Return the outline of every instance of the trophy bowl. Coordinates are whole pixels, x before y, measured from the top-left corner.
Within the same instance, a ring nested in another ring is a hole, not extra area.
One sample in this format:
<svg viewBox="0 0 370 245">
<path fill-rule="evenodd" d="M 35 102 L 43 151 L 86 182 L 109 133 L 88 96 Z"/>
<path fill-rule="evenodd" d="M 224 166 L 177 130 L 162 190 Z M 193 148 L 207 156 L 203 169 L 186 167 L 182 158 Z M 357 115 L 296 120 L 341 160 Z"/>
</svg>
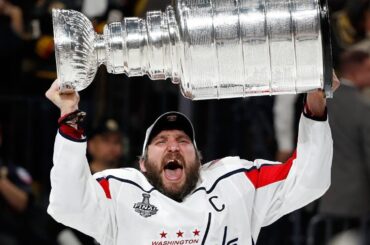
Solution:
<svg viewBox="0 0 370 245">
<path fill-rule="evenodd" d="M 96 58 L 96 53 L 94 49 L 94 44 L 96 36 L 95 32 L 91 23 L 85 16 L 78 12 L 73 10 L 69 10 L 53 9 L 52 14 L 53 18 L 55 51 L 58 81 L 61 91 L 68 89 L 79 91 L 86 88 L 92 81 L 96 74 L 98 66 L 98 62 Z"/>
</svg>

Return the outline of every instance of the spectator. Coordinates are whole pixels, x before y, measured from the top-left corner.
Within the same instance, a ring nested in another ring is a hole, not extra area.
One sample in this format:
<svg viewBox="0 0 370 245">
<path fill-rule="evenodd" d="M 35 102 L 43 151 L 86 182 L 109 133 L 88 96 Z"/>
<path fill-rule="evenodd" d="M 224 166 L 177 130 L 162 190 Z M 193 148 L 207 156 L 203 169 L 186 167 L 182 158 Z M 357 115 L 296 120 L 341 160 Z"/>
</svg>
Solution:
<svg viewBox="0 0 370 245">
<path fill-rule="evenodd" d="M 351 1 L 347 1 L 346 7 L 342 10 L 337 12 L 332 15 L 332 34 L 333 55 L 335 67 L 337 67 L 340 55 L 343 51 L 349 48 L 353 45 L 363 40 L 366 36 L 366 20 L 369 10 L 369 0 L 353 0 Z"/>
<path fill-rule="evenodd" d="M 23 168 L 10 164 L 6 165 L 3 163 L 0 154 L 0 233 L 0 244 L 9 245 L 16 245 L 23 244 L 24 240 L 21 239 L 30 239 L 30 235 L 27 219 L 28 212 L 32 197 L 31 190 L 32 179 L 29 173 Z M 0 129 L 0 149 L 2 145 L 2 133 Z M 19 234 L 24 234 L 24 236 L 19 236 Z"/>
<path fill-rule="evenodd" d="M 354 227 L 358 229 L 361 219 L 370 213 L 370 122 L 370 107 L 365 103 L 361 94 L 361 90 L 370 86 L 370 57 L 368 53 L 360 51 L 350 51 L 343 54 L 340 61 L 340 66 L 342 87 L 337 92 L 332 100 L 328 100 L 328 108 L 334 143 L 334 150 L 332 172 L 332 184 L 327 193 L 322 197 L 319 209 L 320 213 L 331 217 L 340 218 L 337 225 L 346 224 L 348 228 Z"/>
<path fill-rule="evenodd" d="M 109 118 L 101 121 L 98 126 L 93 129 L 90 138 L 88 142 L 88 152 L 91 157 L 90 165 L 90 169 L 92 173 L 100 172 L 106 169 L 123 167 L 122 161 L 124 149 L 123 140 L 123 133 L 119 126 L 118 122 L 113 119 Z"/>
<path fill-rule="evenodd" d="M 21 62 L 21 50 L 23 43 L 22 39 L 23 33 L 23 15 L 21 9 L 7 0 L 0 0 L 0 69 L 3 82 L 0 85 L 0 94 L 6 94 L 13 93 L 19 83 Z"/>
<path fill-rule="evenodd" d="M 274 114 L 274 127 L 276 136 L 277 144 L 276 161 L 286 161 L 293 152 L 294 150 L 294 142 L 296 141 L 295 134 L 295 105 L 298 95 L 279 95 L 275 97 L 275 101 L 273 110 Z"/>
<path fill-rule="evenodd" d="M 31 196 L 31 186 L 32 180 L 28 172 L 23 168 L 16 166 L 1 166 L 0 169 L 0 238 L 0 244 L 9 245 L 23 244 L 24 240 L 21 239 L 30 237 L 25 235 L 28 234 L 27 219 L 26 211 L 27 211 Z M 18 236 L 23 233 L 25 237 Z"/>
<path fill-rule="evenodd" d="M 21 8 L 11 3 L 10 1 L 6 0 L 0 0 L 0 12 L 2 20 L 7 19 L 9 20 L 3 22 L 8 22 L 9 25 L 8 25 L 7 29 L 9 29 L 15 34 L 21 37 L 24 33 L 23 32 L 23 14 Z"/>
</svg>

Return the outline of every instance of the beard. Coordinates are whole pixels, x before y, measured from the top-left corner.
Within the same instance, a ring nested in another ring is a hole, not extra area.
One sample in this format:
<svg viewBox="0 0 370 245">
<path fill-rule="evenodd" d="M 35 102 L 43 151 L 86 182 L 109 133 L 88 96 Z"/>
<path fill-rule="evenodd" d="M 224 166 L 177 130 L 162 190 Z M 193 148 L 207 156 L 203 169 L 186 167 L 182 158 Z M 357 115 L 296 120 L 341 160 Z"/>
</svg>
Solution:
<svg viewBox="0 0 370 245">
<path fill-rule="evenodd" d="M 161 176 L 161 172 L 164 171 L 163 166 L 165 165 L 166 159 L 170 158 L 173 159 L 173 156 L 166 155 L 163 160 L 159 170 L 156 164 L 148 159 L 145 160 L 144 164 L 146 168 L 146 172 L 144 173 L 150 183 L 160 192 L 170 198 L 180 203 L 195 187 L 199 179 L 200 160 L 198 157 L 184 166 L 183 165 L 183 169 L 185 176 L 185 181 L 183 185 L 179 187 L 166 187 L 163 182 L 163 180 Z M 180 154 L 176 154 L 176 158 L 180 160 L 184 163 L 183 158 Z"/>
</svg>

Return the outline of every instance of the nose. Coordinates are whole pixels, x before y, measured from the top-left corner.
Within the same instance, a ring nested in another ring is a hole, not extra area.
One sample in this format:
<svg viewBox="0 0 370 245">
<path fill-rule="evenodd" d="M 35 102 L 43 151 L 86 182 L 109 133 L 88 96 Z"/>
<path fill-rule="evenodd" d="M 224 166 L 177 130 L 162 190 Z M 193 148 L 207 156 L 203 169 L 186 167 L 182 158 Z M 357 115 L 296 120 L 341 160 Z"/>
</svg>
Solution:
<svg viewBox="0 0 370 245">
<path fill-rule="evenodd" d="M 179 151 L 179 143 L 175 140 L 169 140 L 167 143 L 167 147 L 168 151 L 173 152 Z"/>
</svg>

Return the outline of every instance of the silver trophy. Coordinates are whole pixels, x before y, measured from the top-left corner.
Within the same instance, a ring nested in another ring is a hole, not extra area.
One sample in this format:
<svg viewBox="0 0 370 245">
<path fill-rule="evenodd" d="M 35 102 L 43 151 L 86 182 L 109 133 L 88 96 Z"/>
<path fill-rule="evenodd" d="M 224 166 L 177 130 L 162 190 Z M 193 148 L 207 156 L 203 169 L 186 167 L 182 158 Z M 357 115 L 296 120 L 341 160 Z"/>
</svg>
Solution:
<svg viewBox="0 0 370 245">
<path fill-rule="evenodd" d="M 104 63 L 109 73 L 119 74 L 123 73 L 130 77 L 147 75 L 154 80 L 171 79 L 174 84 L 180 84 L 182 95 L 193 100 L 283 94 L 301 93 L 320 88 L 325 90 L 327 96 L 331 96 L 331 76 L 332 72 L 330 38 L 327 6 L 325 1 L 311 0 L 176 0 L 173 6 L 168 6 L 165 12 L 157 11 L 148 11 L 145 19 L 133 17 L 105 25 L 103 34 L 96 34 L 91 23 L 82 13 L 71 10 L 53 10 L 53 22 L 58 79 L 61 89 L 71 88 L 79 91 L 87 87 L 95 76 L 98 66 Z"/>
</svg>

